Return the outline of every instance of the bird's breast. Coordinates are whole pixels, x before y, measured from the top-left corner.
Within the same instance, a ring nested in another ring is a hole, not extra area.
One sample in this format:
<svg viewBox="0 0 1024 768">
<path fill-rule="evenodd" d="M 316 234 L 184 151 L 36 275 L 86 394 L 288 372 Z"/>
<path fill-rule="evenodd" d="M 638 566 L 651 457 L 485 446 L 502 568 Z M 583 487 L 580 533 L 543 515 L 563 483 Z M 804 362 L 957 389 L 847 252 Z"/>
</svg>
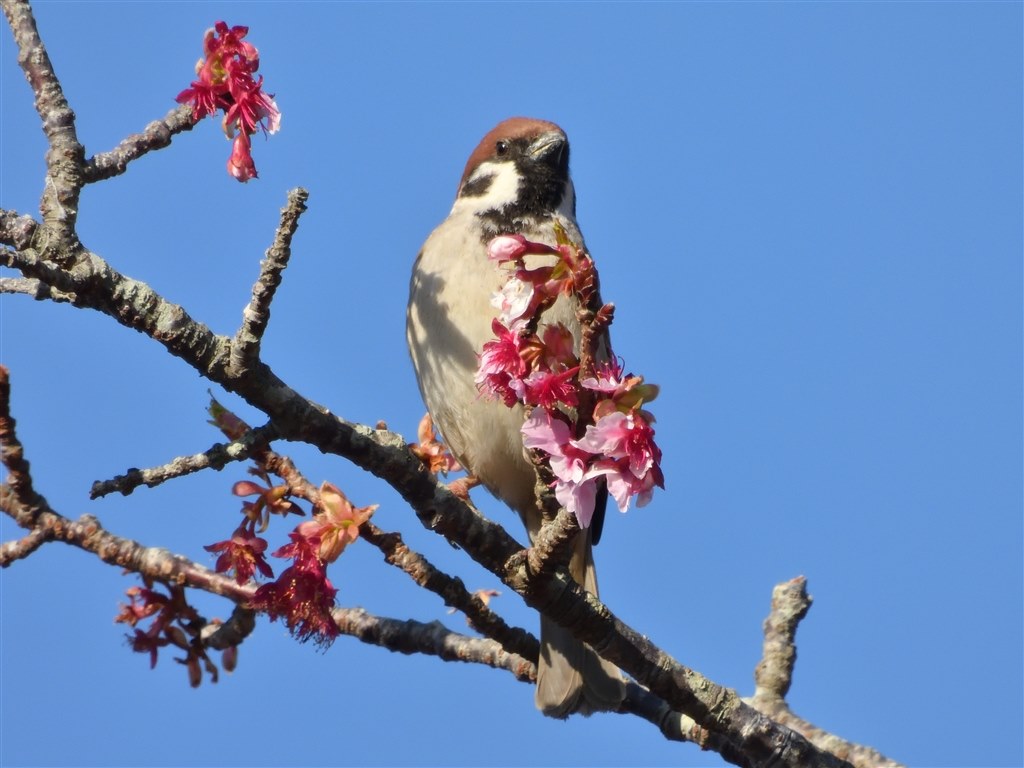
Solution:
<svg viewBox="0 0 1024 768">
<path fill-rule="evenodd" d="M 508 408 L 501 402 L 482 397 L 475 382 L 480 353 L 485 342 L 493 338 L 492 323 L 498 312 L 491 304 L 492 294 L 506 282 L 511 274 L 488 259 L 480 228 L 471 217 L 461 217 L 453 214 L 432 233 L 424 245 L 413 270 L 407 319 L 407 339 L 423 399 L 452 453 L 494 493 L 522 513 L 533 507 L 533 470 L 524 455 L 520 430 L 525 415 L 521 407 Z M 575 316 L 567 302 L 562 299 L 544 315 L 545 322 L 563 321 L 577 334 Z M 522 232 L 527 238 L 554 244 L 554 222 Z"/>
</svg>

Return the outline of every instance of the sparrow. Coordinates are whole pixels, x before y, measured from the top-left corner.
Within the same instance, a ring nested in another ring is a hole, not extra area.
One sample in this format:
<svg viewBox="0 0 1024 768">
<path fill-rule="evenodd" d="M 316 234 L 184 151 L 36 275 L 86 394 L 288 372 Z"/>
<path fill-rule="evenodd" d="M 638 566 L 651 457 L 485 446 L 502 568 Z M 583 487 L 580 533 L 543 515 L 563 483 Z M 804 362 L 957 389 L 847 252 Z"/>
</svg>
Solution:
<svg viewBox="0 0 1024 768">
<path fill-rule="evenodd" d="M 483 345 L 493 337 L 492 320 L 499 314 L 491 299 L 508 277 L 487 257 L 487 245 L 497 235 L 516 235 L 554 246 L 558 228 L 583 249 L 585 244 L 576 221 L 574 188 L 569 171 L 569 143 L 564 131 L 552 122 L 514 116 L 488 132 L 467 160 L 449 216 L 429 235 L 413 266 L 407 315 L 407 341 L 424 403 L 453 456 L 488 490 L 520 514 L 532 542 L 543 523 L 535 495 L 535 471 L 524 449 L 521 431 L 526 415 L 521 405 L 510 408 L 501 402 L 481 396 L 475 378 Z M 624 695 L 624 681 L 618 669 L 553 621 L 541 615 L 540 654 L 534 703 L 545 715 L 558 718 L 618 709 Z M 598 589 L 592 554 L 607 498 L 606 492 L 600 496 L 592 525 L 580 533 L 568 568 L 575 581 L 596 596 Z M 540 317 L 541 326 L 560 322 L 571 330 L 579 353 L 579 325 L 571 301 L 563 296 Z M 530 256 L 528 268 L 553 263 L 553 256 Z"/>
</svg>

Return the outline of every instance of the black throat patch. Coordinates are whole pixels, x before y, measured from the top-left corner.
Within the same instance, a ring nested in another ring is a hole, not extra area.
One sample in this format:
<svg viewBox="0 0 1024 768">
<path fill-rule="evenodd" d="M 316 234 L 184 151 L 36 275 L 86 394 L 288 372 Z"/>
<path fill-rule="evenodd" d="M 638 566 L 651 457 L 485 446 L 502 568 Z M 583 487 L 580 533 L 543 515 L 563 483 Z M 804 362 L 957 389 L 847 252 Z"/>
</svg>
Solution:
<svg viewBox="0 0 1024 768">
<path fill-rule="evenodd" d="M 532 223 L 551 217 L 562 204 L 568 185 L 568 149 L 563 147 L 555 156 L 538 161 L 525 157 L 519 157 L 514 160 L 520 178 L 516 200 L 498 208 L 486 210 L 477 214 L 484 224 L 486 238 L 502 234 L 515 234 L 529 228 Z M 466 185 L 462 195 L 467 195 L 471 188 L 474 194 L 483 195 L 493 182 L 493 177 L 485 176 Z"/>
</svg>

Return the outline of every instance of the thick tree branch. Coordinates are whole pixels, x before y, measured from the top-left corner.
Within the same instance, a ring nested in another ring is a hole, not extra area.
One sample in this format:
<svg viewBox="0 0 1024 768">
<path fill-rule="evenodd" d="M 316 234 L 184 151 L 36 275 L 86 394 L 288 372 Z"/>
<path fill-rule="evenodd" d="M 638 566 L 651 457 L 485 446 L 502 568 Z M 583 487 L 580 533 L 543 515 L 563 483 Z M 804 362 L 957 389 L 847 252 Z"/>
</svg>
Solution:
<svg viewBox="0 0 1024 768">
<path fill-rule="evenodd" d="M 46 253 L 52 248 L 67 252 L 67 247 L 77 246 L 76 224 L 80 192 L 84 181 L 82 173 L 84 158 L 84 149 L 78 140 L 75 124 L 75 115 L 67 101 L 46 50 L 40 38 L 29 3 L 25 0 L 2 0 L 3 11 L 13 32 L 18 51 L 18 61 L 35 96 L 35 108 L 40 117 L 49 145 L 46 155 L 47 174 L 40 206 L 46 233 L 40 246 Z"/>
<path fill-rule="evenodd" d="M 61 294 L 74 297 L 71 302 L 74 306 L 94 309 L 112 317 L 125 326 L 147 335 L 163 344 L 173 354 L 190 359 L 191 364 L 205 367 L 227 367 L 228 338 L 215 335 L 203 325 L 194 321 L 180 306 L 167 301 L 145 284 L 122 275 L 99 257 L 81 248 L 76 242 L 62 251 L 60 261 L 68 266 L 62 268 L 47 260 L 34 248 L 0 251 L 0 264 L 20 270 L 25 276 L 36 278 Z"/>
<path fill-rule="evenodd" d="M 671 708 L 666 702 L 635 682 L 629 681 L 626 686 L 626 694 L 622 704 L 623 711 L 631 713 L 652 723 L 658 728 L 666 739 L 677 741 L 692 742 L 702 749 L 716 752 L 729 762 L 739 766 L 751 766 L 756 765 L 734 745 L 719 734 L 712 733 L 702 728 L 689 717 Z"/>
<path fill-rule="evenodd" d="M 97 554 L 101 559 L 153 579 L 197 588 L 224 596 L 244 606 L 255 591 L 251 585 L 240 587 L 231 579 L 161 549 L 147 548 L 107 533 L 93 517 L 87 515 L 74 522 L 57 514 L 35 493 L 9 411 L 9 383 L 6 371 L 0 368 L 0 439 L 4 447 L 3 460 L 9 471 L 8 482 L 0 487 L 0 507 L 44 540 L 59 540 Z M 510 654 L 497 643 L 460 636 L 434 624 L 428 625 L 369 617 L 361 611 L 338 609 L 333 615 L 342 631 L 398 651 L 431 653 L 450 660 L 475 661 L 508 670 L 522 680 L 532 679 L 534 654 Z M 662 693 L 660 701 L 635 689 L 624 707 L 653 722 L 670 738 L 693 740 L 705 748 L 711 748 L 740 765 L 757 765 L 765 762 L 750 755 L 750 743 L 730 738 L 729 733 L 710 732 L 681 716 Z M 581 590 L 563 576 L 559 592 L 570 608 L 563 614 L 557 610 L 552 613 L 569 617 L 569 621 L 590 621 L 587 613 L 595 608 L 613 619 L 592 595 L 583 593 L 584 611 L 577 610 L 573 593 Z M 780 760 L 802 760 L 794 765 L 837 764 L 841 762 L 815 760 L 816 755 L 801 746 L 799 737 L 788 738 L 777 754 Z M 722 703 L 728 703 L 729 694 L 698 675 L 681 668 L 706 686 L 718 691 Z M 751 725 L 771 733 L 770 720 L 754 718 Z M 223 631 L 228 638 L 238 634 L 234 624 L 226 629 L 216 628 L 210 638 Z M 595 638 L 581 632 L 582 637 L 602 651 Z M 672 671 L 673 663 L 661 653 L 666 671 Z M 479 517 L 479 524 L 501 529 Z M 528 575 L 520 573 L 518 577 L 528 584 Z M 437 492 L 451 496 L 441 485 Z M 221 638 L 214 647 L 222 647 L 226 642 Z M 631 630 L 621 632 L 628 641 Z M 5 557 L 0 563 L 5 566 L 11 561 Z M 525 571 L 527 558 L 520 558 Z"/>
</svg>

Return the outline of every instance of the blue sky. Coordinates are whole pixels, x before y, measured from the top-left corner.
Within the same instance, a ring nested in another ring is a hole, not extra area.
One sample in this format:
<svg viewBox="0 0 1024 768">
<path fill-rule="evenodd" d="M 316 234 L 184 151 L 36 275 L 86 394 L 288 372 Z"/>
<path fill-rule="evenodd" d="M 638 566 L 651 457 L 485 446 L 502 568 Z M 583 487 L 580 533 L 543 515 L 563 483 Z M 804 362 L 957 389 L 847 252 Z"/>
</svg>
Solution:
<svg viewBox="0 0 1024 768">
<path fill-rule="evenodd" d="M 38 2 L 36 16 L 91 155 L 166 113 L 191 78 L 204 30 L 218 20 L 247 25 L 284 118 L 280 134 L 254 143 L 260 180 L 241 186 L 223 172 L 229 145 L 212 120 L 82 196 L 82 242 L 222 334 L 234 332 L 288 188 L 306 186 L 311 195 L 264 345 L 265 360 L 294 388 L 352 421 L 387 423 L 410 438 L 423 411 L 402 337 L 408 274 L 421 241 L 446 214 L 467 155 L 498 120 L 518 113 L 558 121 L 571 137 L 580 222 L 616 312 L 615 347 L 630 368 L 663 387 L 654 409 L 668 487 L 645 509 L 612 515 L 597 553 L 603 598 L 616 613 L 682 662 L 748 696 L 773 584 L 803 573 L 816 600 L 798 635 L 799 658 L 789 702 L 819 726 L 914 765 L 1022 765 L 1022 7 L 1020 3 L 150 3 Z M 531 689 L 494 670 L 393 654 L 343 637 L 324 654 L 265 621 L 241 649 L 238 671 L 193 691 L 167 653 L 153 672 L 111 621 L 132 578 L 54 543 L 0 574 L 0 762 L 4 765 L 719 765 L 718 756 L 663 740 L 650 724 L 614 714 L 554 723 L 534 712 Z M 238 519 L 230 484 L 245 475 L 241 466 L 90 503 L 91 482 L 208 448 L 218 436 L 206 423 L 207 384 L 152 342 L 97 314 L 5 295 L 0 298 L 0 361 L 11 368 L 14 410 L 38 488 L 63 515 L 96 514 L 111 531 L 213 564 L 202 546 L 227 537 Z M 0 206 L 34 214 L 41 188 L 44 142 L 7 28 L 0 35 Z M 498 586 L 492 577 L 421 527 L 394 492 L 341 460 L 297 447 L 289 451 L 312 481 L 331 480 L 359 504 L 380 503 L 376 519 L 475 589 Z M 361 544 L 331 568 L 341 604 L 463 628 L 464 622 Z M 493 606 L 515 623 L 536 628 L 520 599 L 506 589 Z M 521 536 L 515 516 L 481 493 L 482 509 Z M 227 603 L 196 596 L 208 615 L 228 615 Z M 242 402 L 216 391 L 242 417 L 259 420 Z M 4 517 L 2 539 L 19 535 Z"/>
</svg>

